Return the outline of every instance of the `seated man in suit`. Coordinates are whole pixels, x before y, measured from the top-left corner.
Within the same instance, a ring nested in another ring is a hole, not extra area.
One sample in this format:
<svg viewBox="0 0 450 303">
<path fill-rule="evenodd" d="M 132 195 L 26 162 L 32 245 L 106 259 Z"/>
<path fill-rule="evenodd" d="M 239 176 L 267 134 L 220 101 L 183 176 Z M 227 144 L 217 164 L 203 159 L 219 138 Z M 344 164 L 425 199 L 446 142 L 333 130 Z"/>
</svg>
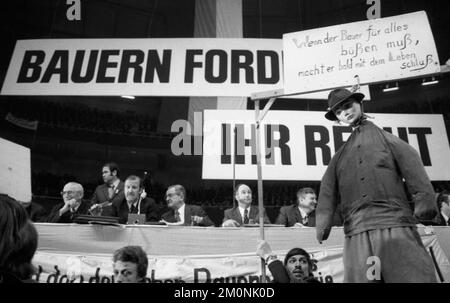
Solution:
<svg viewBox="0 0 450 303">
<path fill-rule="evenodd" d="M 247 185 L 243 184 L 238 184 L 235 189 L 235 198 L 238 202 L 238 206 L 224 211 L 224 217 L 222 227 L 238 227 L 244 224 L 259 224 L 259 211 L 257 206 L 253 207 L 251 206 L 252 200 L 252 191 Z M 269 224 L 271 223 L 265 212 L 264 213 L 264 223 Z"/>
<path fill-rule="evenodd" d="M 437 225 L 446 226 L 450 226 L 450 192 L 446 191 L 444 191 L 439 194 L 437 198 L 438 208 L 440 211 L 438 215 Z"/>
<path fill-rule="evenodd" d="M 104 183 L 96 187 L 95 191 L 91 200 L 92 205 L 90 210 L 93 215 L 100 215 L 107 216 L 111 215 L 112 205 L 113 201 L 118 203 L 124 199 L 124 183 L 119 178 L 119 166 L 115 163 L 111 162 L 103 165 L 102 170 L 102 176 Z"/>
<path fill-rule="evenodd" d="M 169 225 L 181 225 L 188 226 L 192 225 L 201 226 L 214 226 L 214 224 L 203 209 L 202 207 L 194 205 L 185 204 L 186 194 L 185 188 L 181 185 L 173 185 L 168 187 L 168 189 L 166 192 L 166 198 L 167 204 L 170 210 L 162 215 L 162 220 L 161 221 Z"/>
<path fill-rule="evenodd" d="M 56 205 L 52 210 L 47 218 L 46 222 L 57 223 L 73 223 L 73 221 L 77 215 L 84 215 L 88 214 L 89 210 L 89 203 L 82 200 L 84 194 L 84 190 L 81 184 L 74 182 L 70 182 L 65 185 L 61 194 L 63 198 L 63 202 Z"/>
<path fill-rule="evenodd" d="M 315 260 L 312 260 L 308 252 L 300 248 L 293 248 L 286 254 L 283 264 L 272 251 L 271 247 L 266 241 L 260 240 L 257 246 L 256 254 L 265 260 L 272 275 L 274 283 L 320 283 L 314 276 L 313 271 L 316 269 Z"/>
<path fill-rule="evenodd" d="M 147 221 L 155 222 L 159 220 L 157 210 L 157 206 L 155 202 L 152 198 L 146 196 L 142 183 L 142 181 L 140 177 L 134 175 L 130 175 L 125 181 L 124 188 L 124 199 L 117 201 L 117 200 L 113 202 L 110 215 L 114 217 L 119 217 L 119 223 L 123 224 L 127 223 L 129 214 L 145 214 Z"/>
<path fill-rule="evenodd" d="M 148 266 L 148 259 L 146 254 L 142 247 L 138 246 L 125 246 L 115 251 L 113 255 L 113 263 L 114 283 L 146 283 L 146 278 Z"/>
<path fill-rule="evenodd" d="M 307 187 L 305 188 L 301 188 L 297 193 L 297 203 L 293 205 L 289 206 L 285 206 L 280 209 L 280 213 L 276 220 L 276 224 L 283 225 L 287 227 L 316 227 L 315 213 L 315 209 L 317 204 L 317 197 L 315 191 L 311 188 Z M 342 222 L 339 216 L 339 212 L 336 212 L 333 222 L 333 226 L 341 226 Z"/>
</svg>

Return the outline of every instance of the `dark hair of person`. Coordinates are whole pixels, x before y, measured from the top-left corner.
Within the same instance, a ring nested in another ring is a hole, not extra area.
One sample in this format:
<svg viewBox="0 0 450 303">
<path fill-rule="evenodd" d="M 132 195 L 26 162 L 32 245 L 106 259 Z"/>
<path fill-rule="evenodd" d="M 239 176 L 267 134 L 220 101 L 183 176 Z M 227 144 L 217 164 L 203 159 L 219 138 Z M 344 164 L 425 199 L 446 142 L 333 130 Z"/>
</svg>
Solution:
<svg viewBox="0 0 450 303">
<path fill-rule="evenodd" d="M 286 266 L 288 261 L 290 257 L 297 255 L 302 255 L 306 257 L 309 265 L 310 271 L 313 269 L 314 265 L 310 256 L 308 252 L 307 253 L 304 249 L 298 248 L 292 248 L 286 255 L 284 261 L 284 266 Z M 309 273 L 311 274 L 311 272 Z"/>
<path fill-rule="evenodd" d="M 131 175 L 127 177 L 125 181 L 125 182 L 128 181 L 138 181 L 139 183 L 139 188 L 142 188 L 143 184 L 142 183 L 142 179 L 139 177 L 135 175 Z"/>
<path fill-rule="evenodd" d="M 21 280 L 27 280 L 35 273 L 35 269 L 31 262 L 36 251 L 38 243 L 38 234 L 32 222 L 29 220 L 28 215 L 24 207 L 20 205 L 17 201 L 7 195 L 0 194 L 0 270 L 4 273 L 12 275 Z"/>
<path fill-rule="evenodd" d="M 137 273 L 139 278 L 145 279 L 147 273 L 148 263 L 148 259 L 146 254 L 142 247 L 138 246 L 125 246 L 115 251 L 113 255 L 113 261 L 114 263 L 118 261 L 125 262 L 129 262 L 137 264 Z"/>
<path fill-rule="evenodd" d="M 114 171 L 116 171 L 116 176 L 119 177 L 120 170 L 118 165 L 114 162 L 108 162 L 103 165 L 103 167 L 108 167 L 111 173 Z"/>
</svg>

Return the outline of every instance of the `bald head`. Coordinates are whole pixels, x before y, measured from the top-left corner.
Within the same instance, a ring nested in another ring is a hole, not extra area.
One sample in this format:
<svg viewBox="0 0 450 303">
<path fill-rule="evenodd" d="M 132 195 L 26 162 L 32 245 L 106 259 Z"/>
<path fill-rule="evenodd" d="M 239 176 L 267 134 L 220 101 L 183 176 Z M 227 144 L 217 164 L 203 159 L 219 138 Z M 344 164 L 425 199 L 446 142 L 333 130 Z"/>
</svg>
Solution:
<svg viewBox="0 0 450 303">
<path fill-rule="evenodd" d="M 80 200 L 82 199 L 84 194 L 84 190 L 81 184 L 74 182 L 70 182 L 65 185 L 61 194 L 62 194 L 64 200 L 68 199 L 66 200 L 74 199 L 78 201 L 82 201 Z"/>
<path fill-rule="evenodd" d="M 235 192 L 235 198 L 238 202 L 241 207 L 245 208 L 249 207 L 252 201 L 252 192 L 250 188 L 250 187 L 245 184 L 240 184 L 236 187 Z"/>
</svg>

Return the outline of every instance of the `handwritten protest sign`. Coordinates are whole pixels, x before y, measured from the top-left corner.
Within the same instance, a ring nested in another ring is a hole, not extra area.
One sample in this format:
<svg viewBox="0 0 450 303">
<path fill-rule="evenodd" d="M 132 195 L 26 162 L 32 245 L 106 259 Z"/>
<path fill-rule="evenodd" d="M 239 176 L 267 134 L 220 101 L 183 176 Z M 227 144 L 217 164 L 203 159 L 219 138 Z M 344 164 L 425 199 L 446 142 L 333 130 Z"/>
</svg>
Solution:
<svg viewBox="0 0 450 303">
<path fill-rule="evenodd" d="M 434 40 L 426 13 L 423 11 L 392 17 L 352 23 L 292 33 L 283 35 L 284 64 L 285 93 L 290 94 L 315 91 L 351 85 L 356 83 L 354 77 L 358 75 L 362 84 L 374 83 L 435 73 L 440 72 L 440 65 Z"/>
</svg>

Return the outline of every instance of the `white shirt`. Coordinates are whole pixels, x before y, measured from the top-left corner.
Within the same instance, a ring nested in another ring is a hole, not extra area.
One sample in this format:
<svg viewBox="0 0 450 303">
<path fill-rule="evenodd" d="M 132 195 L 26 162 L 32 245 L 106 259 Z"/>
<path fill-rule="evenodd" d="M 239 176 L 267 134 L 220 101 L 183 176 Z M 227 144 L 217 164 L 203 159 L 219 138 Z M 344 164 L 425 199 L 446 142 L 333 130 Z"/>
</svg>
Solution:
<svg viewBox="0 0 450 303">
<path fill-rule="evenodd" d="M 185 205 L 183 202 L 183 204 L 178 210 L 179 215 L 180 219 L 179 223 L 180 221 L 183 225 L 184 224 L 185 218 Z"/>
<path fill-rule="evenodd" d="M 111 186 L 114 190 L 114 192 L 117 188 L 120 182 L 120 179 L 116 179 L 111 185 Z"/>
<path fill-rule="evenodd" d="M 445 225 L 449 225 L 448 224 L 449 217 L 448 217 L 443 213 L 441 211 L 441 214 L 443 217 L 445 221 Z"/>
<path fill-rule="evenodd" d="M 239 207 L 239 211 L 241 215 L 242 218 L 242 222 L 244 222 L 244 214 L 245 208 L 243 208 L 240 206 Z M 247 208 L 246 208 L 248 211 L 247 217 L 248 216 L 249 218 L 250 212 L 250 206 Z"/>
<path fill-rule="evenodd" d="M 298 207 L 299 210 L 301 214 L 302 218 L 302 222 L 299 222 L 303 224 L 303 220 L 306 218 L 308 218 L 308 213 L 305 213 L 307 212 L 302 209 L 304 208 Z"/>
</svg>

